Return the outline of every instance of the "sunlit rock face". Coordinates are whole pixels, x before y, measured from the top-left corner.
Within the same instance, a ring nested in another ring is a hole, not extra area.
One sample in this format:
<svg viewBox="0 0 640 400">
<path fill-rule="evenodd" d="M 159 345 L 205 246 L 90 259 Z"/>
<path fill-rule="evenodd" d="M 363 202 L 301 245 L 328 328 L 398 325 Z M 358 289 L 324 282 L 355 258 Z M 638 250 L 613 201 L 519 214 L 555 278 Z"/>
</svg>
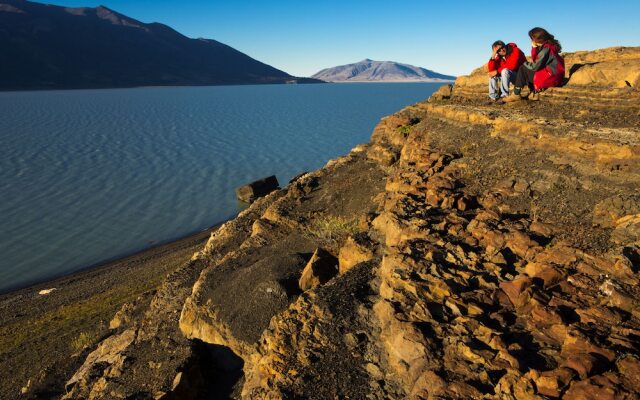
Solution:
<svg viewBox="0 0 640 400">
<path fill-rule="evenodd" d="M 632 62 L 640 49 L 625 48 L 567 55 L 567 60 L 582 60 L 565 86 L 544 91 L 539 100 L 500 105 L 486 103 L 486 83 L 471 85 L 472 76 L 380 121 L 369 142 L 317 171 L 298 177 L 287 186 L 255 201 L 248 209 L 217 231 L 181 274 L 169 276 L 142 320 L 131 319 L 118 326 L 101 359 L 96 352 L 86 362 L 99 359 L 116 365 L 90 377 L 77 373 L 69 388 L 80 399 L 91 393 L 155 393 L 159 396 L 176 396 L 190 382 L 191 393 L 208 393 L 210 383 L 222 380 L 232 398 L 369 398 L 373 399 L 486 398 L 632 398 L 639 390 L 638 332 L 640 328 L 638 271 L 640 260 L 637 190 L 640 183 L 640 93 L 635 86 L 603 78 L 591 84 L 572 81 L 588 63 L 595 69 L 617 62 Z M 312 272 L 320 252 L 334 271 L 320 280 Z M 151 343 L 167 343 L 151 360 L 135 361 Z M 142 370 L 158 363 L 168 366 L 155 370 L 165 378 L 146 381 Z M 131 364 L 121 361 L 123 352 L 130 356 Z"/>
</svg>

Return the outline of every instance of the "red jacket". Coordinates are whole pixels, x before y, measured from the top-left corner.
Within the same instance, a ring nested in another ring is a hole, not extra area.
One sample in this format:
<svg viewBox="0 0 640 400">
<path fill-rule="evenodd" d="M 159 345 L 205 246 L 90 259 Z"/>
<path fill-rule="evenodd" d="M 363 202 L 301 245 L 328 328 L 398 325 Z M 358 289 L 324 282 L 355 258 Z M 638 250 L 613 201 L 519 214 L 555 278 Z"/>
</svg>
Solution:
<svg viewBox="0 0 640 400">
<path fill-rule="evenodd" d="M 531 51 L 532 63 L 527 63 L 534 72 L 534 79 L 533 83 L 536 90 L 552 87 L 560 86 L 563 82 L 565 74 L 565 67 L 563 57 L 559 55 L 558 47 L 550 43 L 546 43 L 539 47 L 533 47 Z"/>
<path fill-rule="evenodd" d="M 506 45 L 507 49 L 507 55 L 503 58 L 497 55 L 496 55 L 490 59 L 487 65 L 488 72 L 496 71 L 500 74 L 504 68 L 514 71 L 517 71 L 520 66 L 527 60 L 523 52 L 519 49 L 515 43 L 509 43 Z"/>
</svg>

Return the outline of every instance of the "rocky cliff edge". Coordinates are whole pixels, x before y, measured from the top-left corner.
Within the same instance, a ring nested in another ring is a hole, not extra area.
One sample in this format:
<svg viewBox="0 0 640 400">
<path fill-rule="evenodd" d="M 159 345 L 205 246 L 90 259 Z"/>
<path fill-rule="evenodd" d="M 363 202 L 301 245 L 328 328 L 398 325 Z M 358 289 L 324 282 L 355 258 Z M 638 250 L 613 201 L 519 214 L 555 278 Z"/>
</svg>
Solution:
<svg viewBox="0 0 640 400">
<path fill-rule="evenodd" d="M 568 84 L 544 92 L 540 102 L 526 101 L 501 106 L 485 105 L 487 78 L 480 70 L 438 90 L 429 101 L 415 104 L 379 121 L 370 141 L 317 171 L 295 178 L 288 186 L 261 199 L 213 234 L 205 248 L 169 277 L 153 296 L 125 306 L 112 321 L 112 334 L 95 349 L 67 384 L 67 398 L 100 398 L 411 399 L 636 399 L 640 390 L 640 286 L 640 128 L 640 48 L 614 48 L 567 54 Z"/>
</svg>

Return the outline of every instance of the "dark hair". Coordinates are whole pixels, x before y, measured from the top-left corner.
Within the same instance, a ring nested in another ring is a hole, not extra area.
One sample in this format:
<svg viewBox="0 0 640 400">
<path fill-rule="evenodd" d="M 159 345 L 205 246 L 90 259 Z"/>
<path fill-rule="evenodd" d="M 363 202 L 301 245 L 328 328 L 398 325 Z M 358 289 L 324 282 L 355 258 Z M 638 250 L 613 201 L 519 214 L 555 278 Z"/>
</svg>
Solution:
<svg viewBox="0 0 640 400">
<path fill-rule="evenodd" d="M 504 47 L 505 45 L 504 41 L 498 40 L 496 41 L 492 44 L 492 49 L 496 47 L 497 46 L 499 46 Z"/>
<path fill-rule="evenodd" d="M 549 43 L 556 46 L 559 53 L 562 49 L 559 41 L 555 39 L 553 35 L 552 35 L 544 29 L 539 27 L 535 27 L 528 32 L 529 37 L 534 41 L 541 44 Z"/>
</svg>

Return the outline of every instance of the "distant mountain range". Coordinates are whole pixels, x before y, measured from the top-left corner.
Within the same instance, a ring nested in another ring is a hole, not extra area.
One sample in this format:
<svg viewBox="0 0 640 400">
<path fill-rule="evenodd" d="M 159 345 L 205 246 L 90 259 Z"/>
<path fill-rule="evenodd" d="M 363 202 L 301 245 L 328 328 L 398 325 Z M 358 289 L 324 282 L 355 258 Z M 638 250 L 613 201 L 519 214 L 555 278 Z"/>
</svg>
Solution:
<svg viewBox="0 0 640 400">
<path fill-rule="evenodd" d="M 330 82 L 449 82 L 455 80 L 455 76 L 446 75 L 438 73 L 422 68 L 390 61 L 377 61 L 366 59 L 356 63 L 323 69 L 311 77 Z"/>
<path fill-rule="evenodd" d="M 208 39 L 191 39 L 165 25 L 157 23 L 146 24 L 101 6 L 96 8 L 69 8 L 42 4 L 21 0 L 0 0 L 0 90 L 119 87 L 170 85 L 196 85 L 318 82 L 308 78 L 297 78 L 252 58 L 222 43 Z"/>
</svg>

